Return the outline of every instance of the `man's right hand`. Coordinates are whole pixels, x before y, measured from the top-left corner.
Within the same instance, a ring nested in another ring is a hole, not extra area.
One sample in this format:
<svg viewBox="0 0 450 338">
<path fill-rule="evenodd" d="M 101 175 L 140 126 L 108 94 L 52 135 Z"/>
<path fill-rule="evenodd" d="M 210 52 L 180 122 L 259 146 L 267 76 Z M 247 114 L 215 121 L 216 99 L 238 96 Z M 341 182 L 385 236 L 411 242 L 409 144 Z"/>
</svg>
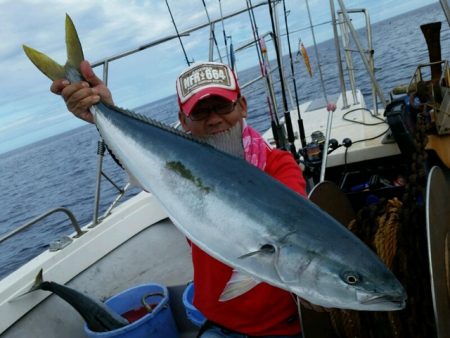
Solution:
<svg viewBox="0 0 450 338">
<path fill-rule="evenodd" d="M 111 93 L 102 80 L 95 75 L 88 61 L 83 61 L 80 65 L 81 74 L 86 81 L 83 81 L 71 84 L 67 79 L 58 79 L 53 82 L 50 88 L 51 91 L 56 94 L 61 95 L 66 103 L 67 109 L 77 117 L 91 123 L 95 123 L 93 117 L 89 110 L 91 106 L 101 101 L 109 104 L 113 104 Z"/>
</svg>

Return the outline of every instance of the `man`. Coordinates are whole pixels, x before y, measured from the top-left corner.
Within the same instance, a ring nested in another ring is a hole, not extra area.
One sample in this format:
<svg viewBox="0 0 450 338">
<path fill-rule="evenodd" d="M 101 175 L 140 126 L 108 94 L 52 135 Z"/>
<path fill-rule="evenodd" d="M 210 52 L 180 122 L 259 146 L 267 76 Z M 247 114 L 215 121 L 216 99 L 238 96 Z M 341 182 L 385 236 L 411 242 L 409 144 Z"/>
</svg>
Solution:
<svg viewBox="0 0 450 338">
<path fill-rule="evenodd" d="M 244 158 L 249 162 L 305 197 L 305 183 L 300 169 L 290 153 L 270 147 L 257 131 L 246 124 L 247 104 L 245 97 L 241 95 L 239 86 L 234 73 L 227 65 L 209 62 L 196 63 L 188 68 L 178 77 L 176 85 L 179 105 L 179 120 L 184 130 L 193 136 L 200 138 L 222 150 Z M 232 299 L 224 301 L 219 299 L 233 274 L 233 269 L 209 256 L 195 245 L 191 243 L 194 272 L 195 294 L 194 304 L 208 320 L 202 329 L 201 338 L 220 337 L 301 337 L 301 331 L 296 298 L 290 293 L 264 283 L 259 283 L 248 291 Z M 94 119 L 88 110 L 90 106 L 102 100 L 108 103 L 113 103 L 111 94 L 101 80 L 96 77 L 88 63 L 84 60 L 81 65 L 81 71 L 87 82 L 70 84 L 65 80 L 55 80 L 51 87 L 52 92 L 62 95 L 70 111 L 76 116 L 92 123 Z"/>
</svg>

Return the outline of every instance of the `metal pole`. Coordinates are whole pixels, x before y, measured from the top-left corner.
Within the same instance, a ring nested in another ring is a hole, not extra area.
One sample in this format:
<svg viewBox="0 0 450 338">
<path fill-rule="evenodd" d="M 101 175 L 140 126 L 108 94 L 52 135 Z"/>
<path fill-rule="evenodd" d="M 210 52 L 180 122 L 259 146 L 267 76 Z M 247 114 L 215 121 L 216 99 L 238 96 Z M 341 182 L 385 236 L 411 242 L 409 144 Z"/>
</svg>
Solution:
<svg viewBox="0 0 450 338">
<path fill-rule="evenodd" d="M 103 139 L 102 139 L 98 141 L 97 157 L 96 186 L 94 201 L 94 205 L 93 222 L 92 226 L 94 226 L 98 224 L 99 207 L 101 187 L 101 181 L 102 167 L 105 150 L 105 145 Z"/>
<path fill-rule="evenodd" d="M 214 24 L 211 24 L 210 27 L 210 34 L 209 51 L 209 61 L 214 61 Z M 220 53 L 219 56 L 220 58 Z"/>
<path fill-rule="evenodd" d="M 335 11 L 334 0 L 330 0 L 330 6 L 332 22 L 334 39 L 336 54 L 338 71 L 341 90 L 343 102 L 343 110 L 349 107 L 347 99 L 346 91 L 346 87 L 344 78 L 344 74 L 342 64 L 342 59 L 337 28 L 336 16 Z"/>
<path fill-rule="evenodd" d="M 231 65 L 231 63 L 228 48 L 227 40 L 227 36 L 225 31 L 223 14 L 222 9 L 221 0 L 217 0 L 219 1 L 219 7 L 221 20 L 223 36 L 224 38 L 224 42 L 226 53 L 228 65 L 232 66 Z"/>
<path fill-rule="evenodd" d="M 105 150 L 105 145 L 104 141 L 101 137 L 98 142 L 97 151 L 97 159 L 96 182 L 96 186 L 94 196 L 94 206 L 92 226 L 96 226 L 98 223 L 99 207 L 101 191 L 101 186 L 102 168 Z M 103 81 L 106 87 L 108 84 L 108 80 L 109 64 L 107 60 L 103 64 Z"/>
<path fill-rule="evenodd" d="M 338 0 L 340 7 L 346 21 L 351 34 L 356 45 L 362 57 L 362 60 L 367 71 L 371 79 L 371 80 L 375 87 L 377 93 L 383 105 L 383 108 L 385 108 L 387 103 L 384 97 L 384 95 L 378 84 L 378 83 L 374 75 L 370 70 L 370 66 L 368 62 L 367 58 L 364 54 L 363 49 L 360 42 L 355 29 L 352 23 L 349 18 L 348 13 L 344 4 L 342 0 Z"/>
<path fill-rule="evenodd" d="M 209 15 L 206 4 L 204 0 L 202 0 L 202 1 L 208 21 L 210 25 L 210 33 L 212 37 L 213 42 L 216 47 L 219 57 L 220 62 L 223 63 L 222 58 L 218 45 L 215 34 L 214 27 L 214 23 L 212 23 L 212 22 Z M 213 61 L 212 57 L 211 59 L 210 57 L 210 61 Z M 211 58 L 212 54 L 212 52 L 210 55 Z"/>
<path fill-rule="evenodd" d="M 345 58 L 348 69 L 349 78 L 353 99 L 353 104 L 359 104 L 358 98 L 356 92 L 356 84 L 354 74 L 354 69 L 352 56 L 350 46 L 349 31 L 342 13 L 339 13 L 341 24 L 342 36 L 343 40 L 343 44 L 345 52 Z"/>
<path fill-rule="evenodd" d="M 447 0 L 439 0 L 440 3 L 446 17 L 448 23 L 450 26 L 450 11 L 449 6 Z"/>
<path fill-rule="evenodd" d="M 368 13 L 366 9 L 362 9 L 362 11 L 365 17 L 366 22 L 367 38 L 368 45 L 369 63 L 372 73 L 375 74 L 374 57 L 374 53 L 372 39 L 372 35 L 370 19 Z M 372 84 L 372 91 L 374 115 L 379 115 L 378 108 L 378 106 L 376 94 L 376 89 L 373 83 Z"/>
<path fill-rule="evenodd" d="M 327 162 L 328 150 L 329 146 L 329 142 L 331 135 L 332 118 L 334 110 L 335 109 L 329 109 L 327 106 L 328 113 L 327 122 L 327 126 L 324 145 L 323 147 L 321 168 L 320 175 L 320 182 L 324 181 L 325 179 L 326 168 Z"/>
</svg>

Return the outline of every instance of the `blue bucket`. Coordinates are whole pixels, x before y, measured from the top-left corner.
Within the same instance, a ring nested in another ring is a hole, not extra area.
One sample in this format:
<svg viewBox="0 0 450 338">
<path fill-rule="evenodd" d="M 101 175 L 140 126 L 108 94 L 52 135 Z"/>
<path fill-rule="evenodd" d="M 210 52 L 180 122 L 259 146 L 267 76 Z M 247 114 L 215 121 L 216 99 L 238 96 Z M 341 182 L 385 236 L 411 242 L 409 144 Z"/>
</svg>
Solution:
<svg viewBox="0 0 450 338">
<path fill-rule="evenodd" d="M 187 316 L 190 321 L 197 326 L 200 327 L 205 323 L 206 319 L 200 311 L 193 305 L 194 291 L 194 283 L 189 283 L 185 290 L 184 290 L 182 299 L 185 307 L 186 313 Z"/>
<path fill-rule="evenodd" d="M 178 338 L 178 333 L 175 322 L 169 307 L 169 299 L 167 287 L 157 284 L 145 284 L 123 291 L 104 302 L 107 306 L 119 314 L 123 314 L 133 310 L 142 308 L 142 302 L 143 296 L 148 304 L 157 304 L 150 313 L 146 313 L 145 315 L 128 325 L 118 329 L 106 332 L 95 332 L 90 330 L 85 323 L 84 330 L 88 337 L 97 338 L 113 337 L 134 338 L 142 338 L 146 337 L 159 338 Z"/>
</svg>

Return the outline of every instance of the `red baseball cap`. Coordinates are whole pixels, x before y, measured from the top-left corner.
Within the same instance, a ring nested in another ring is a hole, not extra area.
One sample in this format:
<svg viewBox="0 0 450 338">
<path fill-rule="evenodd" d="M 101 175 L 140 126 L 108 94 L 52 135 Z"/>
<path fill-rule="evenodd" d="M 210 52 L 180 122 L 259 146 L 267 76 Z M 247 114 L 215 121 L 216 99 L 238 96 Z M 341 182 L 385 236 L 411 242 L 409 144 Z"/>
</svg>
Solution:
<svg viewBox="0 0 450 338">
<path fill-rule="evenodd" d="M 235 74 L 230 67 L 225 64 L 214 62 L 200 62 L 192 65 L 183 71 L 179 76 L 176 82 L 178 101 L 181 111 L 188 117 L 192 110 L 199 101 L 211 96 L 219 96 L 231 101 L 236 101 L 240 93 L 240 89 Z"/>
</svg>

